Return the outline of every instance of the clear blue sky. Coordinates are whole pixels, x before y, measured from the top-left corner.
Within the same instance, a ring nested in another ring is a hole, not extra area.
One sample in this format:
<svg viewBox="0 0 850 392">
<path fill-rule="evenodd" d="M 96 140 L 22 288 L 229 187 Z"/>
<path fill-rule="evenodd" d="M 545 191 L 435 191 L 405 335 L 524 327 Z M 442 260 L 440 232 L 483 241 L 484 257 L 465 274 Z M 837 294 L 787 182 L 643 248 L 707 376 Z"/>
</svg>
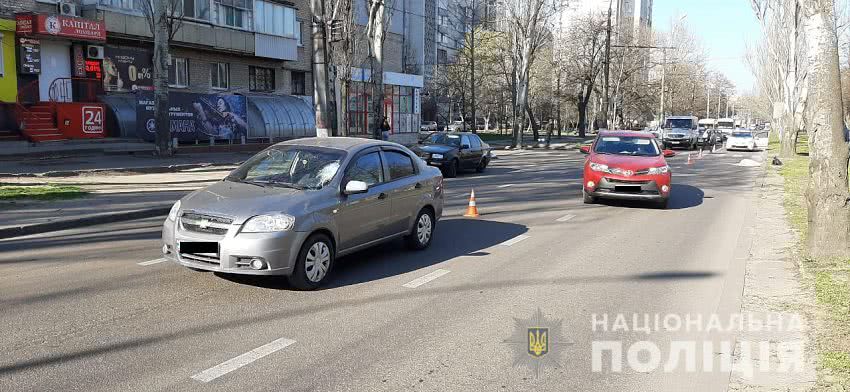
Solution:
<svg viewBox="0 0 850 392">
<path fill-rule="evenodd" d="M 725 74 L 735 85 L 739 94 L 751 91 L 754 84 L 754 77 L 749 70 L 744 57 L 747 43 L 752 44 L 758 39 L 760 32 L 759 24 L 753 13 L 749 0 L 653 0 L 653 27 L 660 31 L 670 31 L 671 18 L 677 18 L 687 14 L 686 23 L 690 31 L 700 39 L 709 56 L 709 69 Z"/>
</svg>

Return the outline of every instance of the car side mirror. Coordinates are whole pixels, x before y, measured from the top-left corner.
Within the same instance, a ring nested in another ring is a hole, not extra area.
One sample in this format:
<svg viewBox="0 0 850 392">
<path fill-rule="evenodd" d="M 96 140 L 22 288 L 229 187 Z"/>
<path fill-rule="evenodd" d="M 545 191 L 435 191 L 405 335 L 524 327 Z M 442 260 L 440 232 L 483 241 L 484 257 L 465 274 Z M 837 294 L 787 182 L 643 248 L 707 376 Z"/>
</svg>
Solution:
<svg viewBox="0 0 850 392">
<path fill-rule="evenodd" d="M 676 154 L 673 150 L 665 149 L 662 153 L 664 157 L 672 157 L 676 155 Z"/>
<path fill-rule="evenodd" d="M 579 149 L 582 154 L 590 154 L 590 146 L 584 145 L 586 146 L 581 146 L 580 149 Z"/>
<path fill-rule="evenodd" d="M 368 186 L 364 181 L 351 180 L 346 183 L 343 193 L 346 195 L 351 195 L 355 194 L 364 193 L 368 191 Z"/>
</svg>

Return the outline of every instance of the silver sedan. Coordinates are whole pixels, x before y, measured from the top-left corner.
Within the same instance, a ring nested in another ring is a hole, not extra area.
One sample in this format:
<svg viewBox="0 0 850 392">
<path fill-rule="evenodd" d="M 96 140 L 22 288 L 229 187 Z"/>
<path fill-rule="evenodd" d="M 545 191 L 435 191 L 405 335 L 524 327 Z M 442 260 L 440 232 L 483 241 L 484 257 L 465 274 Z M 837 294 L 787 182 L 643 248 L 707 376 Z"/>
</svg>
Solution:
<svg viewBox="0 0 850 392">
<path fill-rule="evenodd" d="M 406 148 L 394 143 L 355 138 L 308 138 L 279 143 L 257 154 L 236 169 L 222 181 L 187 195 L 174 205 L 163 225 L 162 250 L 164 257 L 192 269 L 241 274 L 287 276 L 292 286 L 301 289 L 315 289 L 324 282 L 333 268 L 336 257 L 403 236 L 410 248 L 423 249 L 429 246 L 443 208 L 443 179 L 438 169 L 430 167 Z"/>
</svg>

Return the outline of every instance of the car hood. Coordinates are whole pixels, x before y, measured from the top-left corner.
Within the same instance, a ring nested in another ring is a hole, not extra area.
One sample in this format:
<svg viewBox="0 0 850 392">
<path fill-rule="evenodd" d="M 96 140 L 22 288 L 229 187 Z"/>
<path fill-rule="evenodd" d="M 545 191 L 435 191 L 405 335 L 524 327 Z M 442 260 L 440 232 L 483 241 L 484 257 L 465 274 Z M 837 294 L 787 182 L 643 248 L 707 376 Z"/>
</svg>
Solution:
<svg viewBox="0 0 850 392">
<path fill-rule="evenodd" d="M 642 156 L 605 155 L 603 154 L 595 154 L 591 157 L 590 161 L 595 163 L 604 164 L 610 167 L 636 171 L 652 167 L 659 167 L 665 165 L 665 161 L 663 156 L 646 157 Z"/>
<path fill-rule="evenodd" d="M 457 149 L 455 147 L 444 145 L 440 145 L 432 144 L 430 145 L 422 145 L 416 146 L 412 149 L 417 152 L 438 153 L 443 154 L 451 152 Z"/>
<path fill-rule="evenodd" d="M 194 192 L 181 199 L 181 211 L 191 210 L 216 215 L 232 217 L 235 223 L 242 223 L 249 218 L 260 214 L 277 213 L 281 212 L 293 215 L 296 210 L 303 210 L 304 205 L 311 199 L 309 194 L 317 191 L 303 191 L 295 189 L 275 187 L 264 187 L 243 183 L 227 181 L 221 181 Z"/>
</svg>

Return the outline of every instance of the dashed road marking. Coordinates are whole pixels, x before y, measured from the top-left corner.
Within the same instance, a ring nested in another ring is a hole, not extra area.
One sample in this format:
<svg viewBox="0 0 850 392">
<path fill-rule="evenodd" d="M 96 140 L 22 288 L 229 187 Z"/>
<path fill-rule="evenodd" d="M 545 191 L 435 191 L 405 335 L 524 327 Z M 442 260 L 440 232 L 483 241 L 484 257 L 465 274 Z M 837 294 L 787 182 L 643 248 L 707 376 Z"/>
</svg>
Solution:
<svg viewBox="0 0 850 392">
<path fill-rule="evenodd" d="M 148 266 L 164 262 L 167 260 L 165 258 L 161 258 L 159 259 L 158 259 L 142 262 L 137 263 L 138 265 L 143 266 Z"/>
<path fill-rule="evenodd" d="M 513 186 L 515 184 L 506 184 L 502 185 L 499 185 L 498 188 L 505 188 Z"/>
<path fill-rule="evenodd" d="M 425 284 L 438 278 L 449 273 L 449 270 L 442 269 L 438 269 L 430 273 L 415 279 L 403 285 L 403 287 L 411 288 L 415 288 Z"/>
<path fill-rule="evenodd" d="M 500 245 L 507 246 L 511 246 L 526 239 L 530 238 L 530 236 L 526 235 L 518 235 L 518 236 L 504 242 Z"/>
<path fill-rule="evenodd" d="M 264 357 L 295 343 L 295 341 L 287 338 L 281 338 L 247 352 L 190 377 L 193 379 L 206 383 L 249 364 Z"/>
<path fill-rule="evenodd" d="M 570 220 L 576 216 L 573 214 L 568 214 L 556 219 L 557 222 L 565 222 Z"/>
</svg>

